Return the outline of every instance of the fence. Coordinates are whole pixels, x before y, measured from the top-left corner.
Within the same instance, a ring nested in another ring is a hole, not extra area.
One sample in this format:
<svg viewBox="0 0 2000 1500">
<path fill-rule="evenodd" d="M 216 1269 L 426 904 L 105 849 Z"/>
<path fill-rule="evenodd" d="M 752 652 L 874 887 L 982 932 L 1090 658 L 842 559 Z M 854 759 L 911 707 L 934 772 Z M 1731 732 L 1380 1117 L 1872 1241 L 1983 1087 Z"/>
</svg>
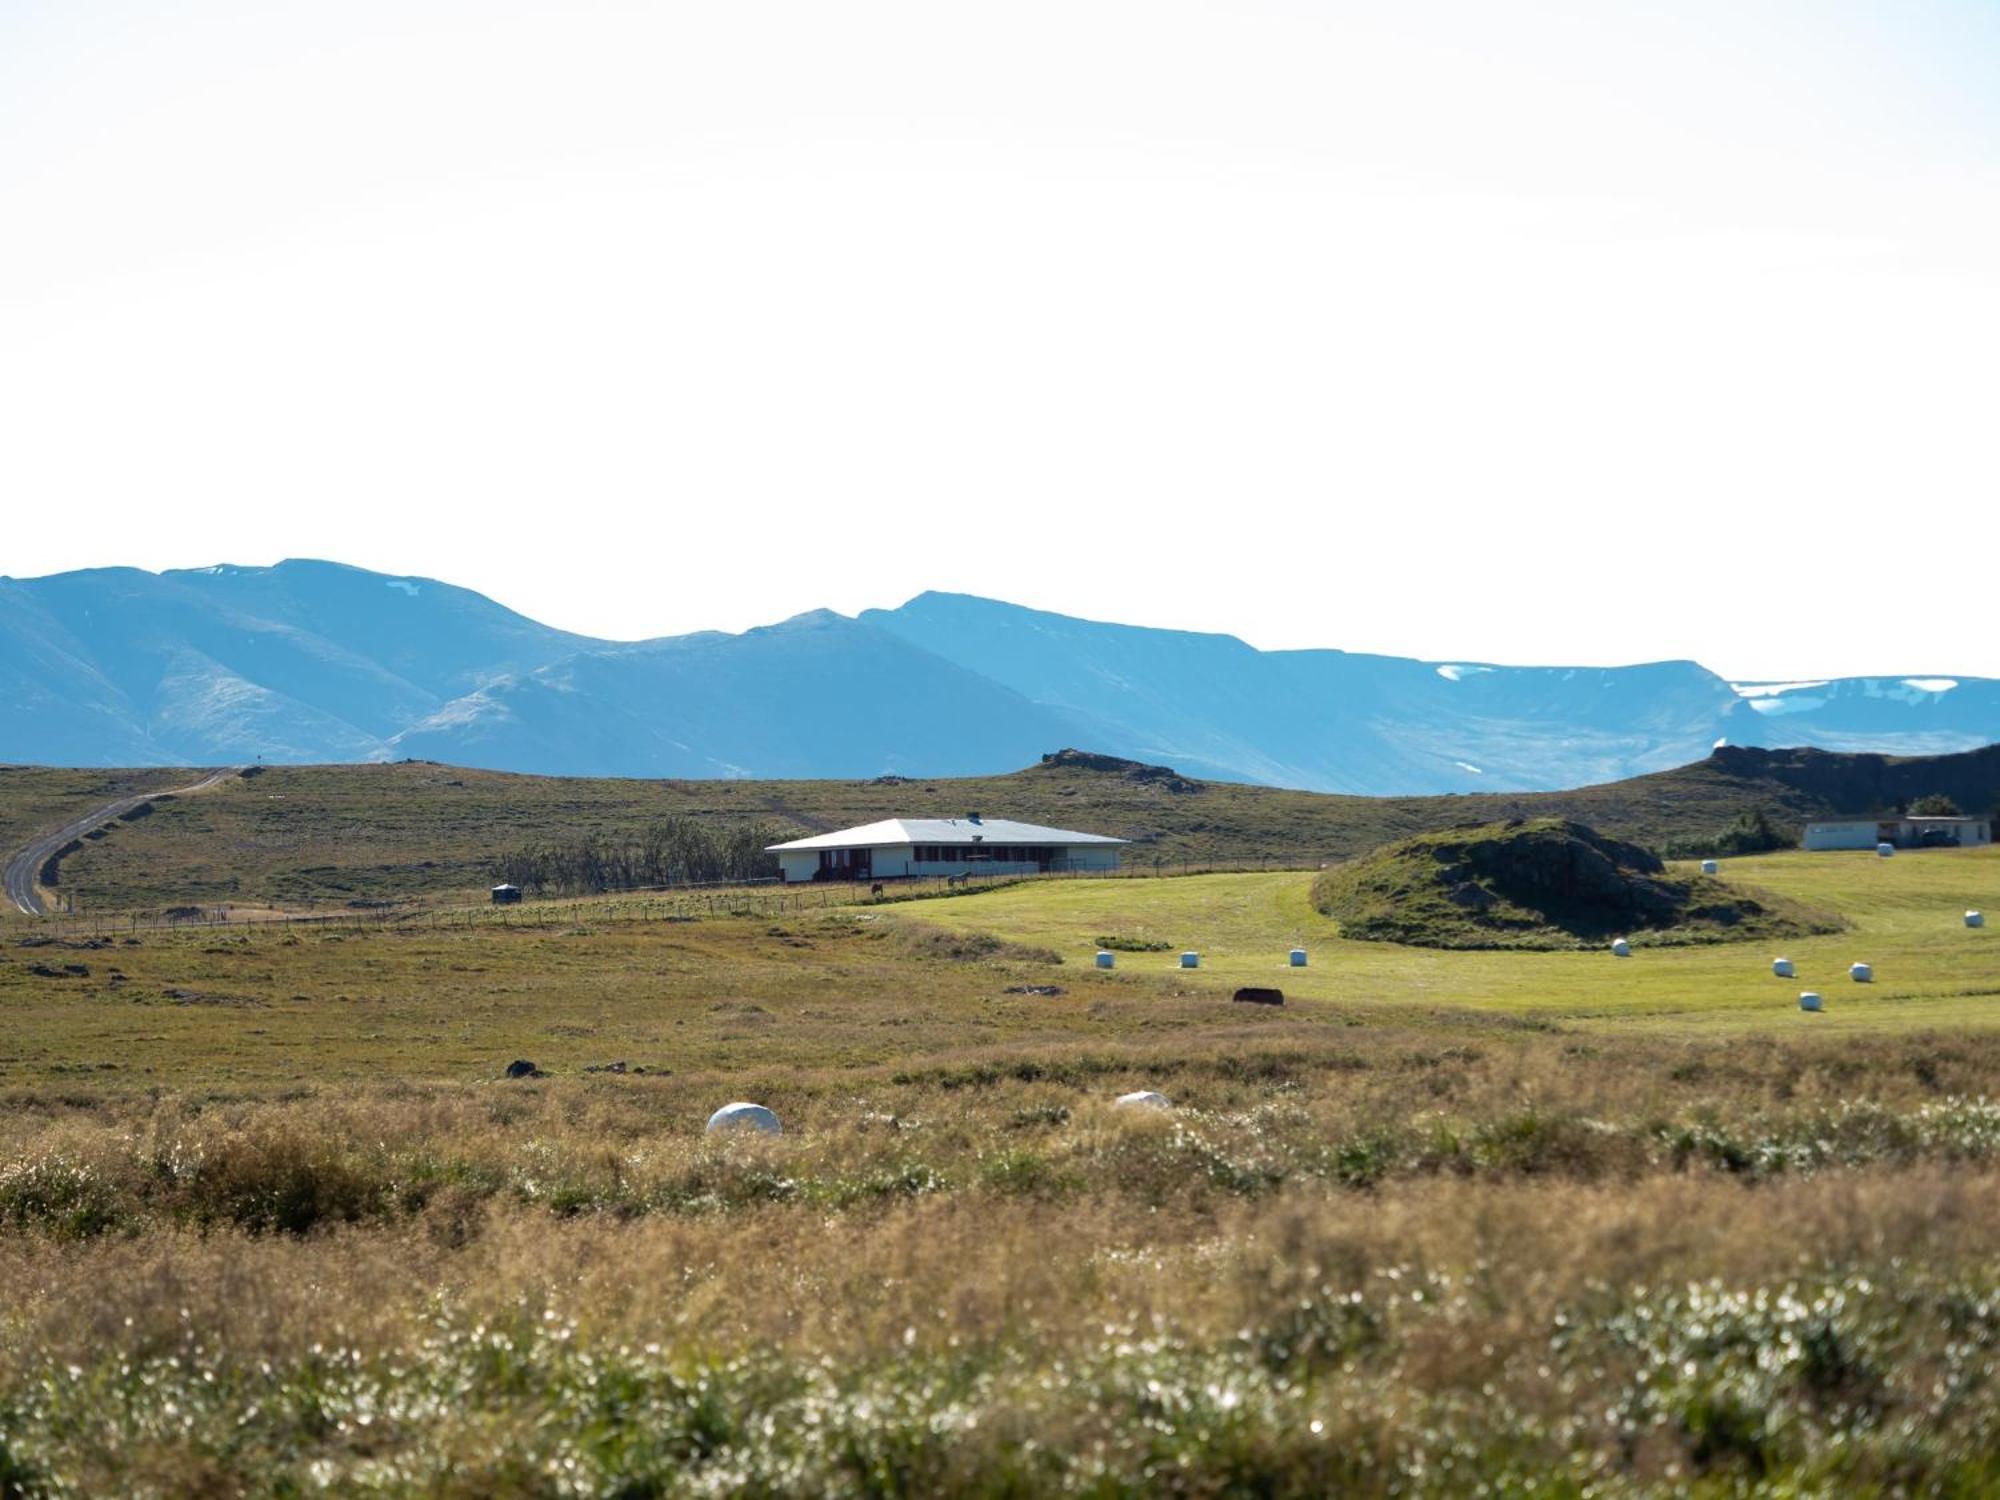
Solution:
<svg viewBox="0 0 2000 1500">
<path fill-rule="evenodd" d="M 1187 875 L 1318 868 L 1320 861 L 1253 857 L 1244 859 L 1131 861 L 1118 870 L 883 879 L 878 897 L 871 882 L 782 883 L 777 881 L 678 887 L 526 900 L 512 905 L 407 903 L 377 909 L 307 912 L 240 911 L 227 905 L 199 908 L 200 915 L 169 915 L 163 912 L 29 917 L 0 931 L 61 941 L 107 940 L 151 930 L 283 928 L 354 932 L 386 928 L 436 932 L 485 926 L 543 928 L 583 923 L 685 921 L 724 917 L 777 917 L 842 907 L 864 907 L 974 895 L 1015 885 L 1052 881 L 1174 878 Z"/>
</svg>

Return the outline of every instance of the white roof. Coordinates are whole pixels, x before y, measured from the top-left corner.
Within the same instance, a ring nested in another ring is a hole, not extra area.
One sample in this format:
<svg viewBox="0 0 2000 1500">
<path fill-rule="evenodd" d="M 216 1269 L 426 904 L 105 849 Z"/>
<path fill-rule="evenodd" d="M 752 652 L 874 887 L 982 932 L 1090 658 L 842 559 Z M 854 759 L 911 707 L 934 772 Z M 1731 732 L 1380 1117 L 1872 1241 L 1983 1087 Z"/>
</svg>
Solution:
<svg viewBox="0 0 2000 1500">
<path fill-rule="evenodd" d="M 767 852 L 928 844 L 971 845 L 975 843 L 1074 845 L 1108 845 L 1128 842 L 1121 839 L 994 818 L 960 819 L 893 819 L 769 846 Z"/>
<path fill-rule="evenodd" d="M 1990 821 L 1989 817 L 1978 815 L 1944 815 L 1887 814 L 1883 815 L 1857 815 L 1815 820 L 1810 820 L 1807 826 L 1816 827 L 1878 823 L 1985 823 Z"/>
</svg>

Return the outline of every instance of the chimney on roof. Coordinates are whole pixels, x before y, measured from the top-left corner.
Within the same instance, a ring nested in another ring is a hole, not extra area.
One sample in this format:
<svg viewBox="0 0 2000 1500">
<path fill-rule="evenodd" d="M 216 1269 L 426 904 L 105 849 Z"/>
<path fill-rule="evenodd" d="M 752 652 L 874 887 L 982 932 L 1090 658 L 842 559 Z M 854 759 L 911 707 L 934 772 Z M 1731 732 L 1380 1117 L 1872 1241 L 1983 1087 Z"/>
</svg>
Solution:
<svg viewBox="0 0 2000 1500">
<path fill-rule="evenodd" d="M 981 814 L 976 811 L 967 814 L 967 820 L 975 825 L 981 823 Z"/>
</svg>

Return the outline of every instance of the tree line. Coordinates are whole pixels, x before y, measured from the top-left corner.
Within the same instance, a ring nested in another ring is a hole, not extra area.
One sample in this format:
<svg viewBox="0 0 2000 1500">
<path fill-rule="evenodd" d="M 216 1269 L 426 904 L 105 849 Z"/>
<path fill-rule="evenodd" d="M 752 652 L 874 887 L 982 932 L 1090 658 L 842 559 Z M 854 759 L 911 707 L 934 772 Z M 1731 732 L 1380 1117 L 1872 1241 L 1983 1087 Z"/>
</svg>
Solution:
<svg viewBox="0 0 2000 1500">
<path fill-rule="evenodd" d="M 775 878 L 779 863 L 764 848 L 784 836 L 780 830 L 761 822 L 713 829 L 689 817 L 669 817 L 628 836 L 584 833 L 566 840 L 541 843 L 501 855 L 491 867 L 495 879 L 534 894 L 582 895 L 643 888 Z"/>
</svg>

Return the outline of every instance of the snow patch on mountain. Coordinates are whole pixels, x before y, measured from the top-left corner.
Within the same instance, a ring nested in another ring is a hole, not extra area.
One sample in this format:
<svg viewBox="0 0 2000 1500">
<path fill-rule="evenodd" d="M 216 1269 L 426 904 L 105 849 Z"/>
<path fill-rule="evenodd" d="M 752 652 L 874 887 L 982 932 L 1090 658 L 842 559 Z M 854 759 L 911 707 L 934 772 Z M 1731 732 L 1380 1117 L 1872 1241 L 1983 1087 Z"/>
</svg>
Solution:
<svg viewBox="0 0 2000 1500">
<path fill-rule="evenodd" d="M 1829 686 L 1829 679 L 1808 681 L 1765 683 L 1731 683 L 1730 687 L 1738 696 L 1747 700 L 1758 700 L 1785 694 L 1808 691 Z"/>
</svg>

